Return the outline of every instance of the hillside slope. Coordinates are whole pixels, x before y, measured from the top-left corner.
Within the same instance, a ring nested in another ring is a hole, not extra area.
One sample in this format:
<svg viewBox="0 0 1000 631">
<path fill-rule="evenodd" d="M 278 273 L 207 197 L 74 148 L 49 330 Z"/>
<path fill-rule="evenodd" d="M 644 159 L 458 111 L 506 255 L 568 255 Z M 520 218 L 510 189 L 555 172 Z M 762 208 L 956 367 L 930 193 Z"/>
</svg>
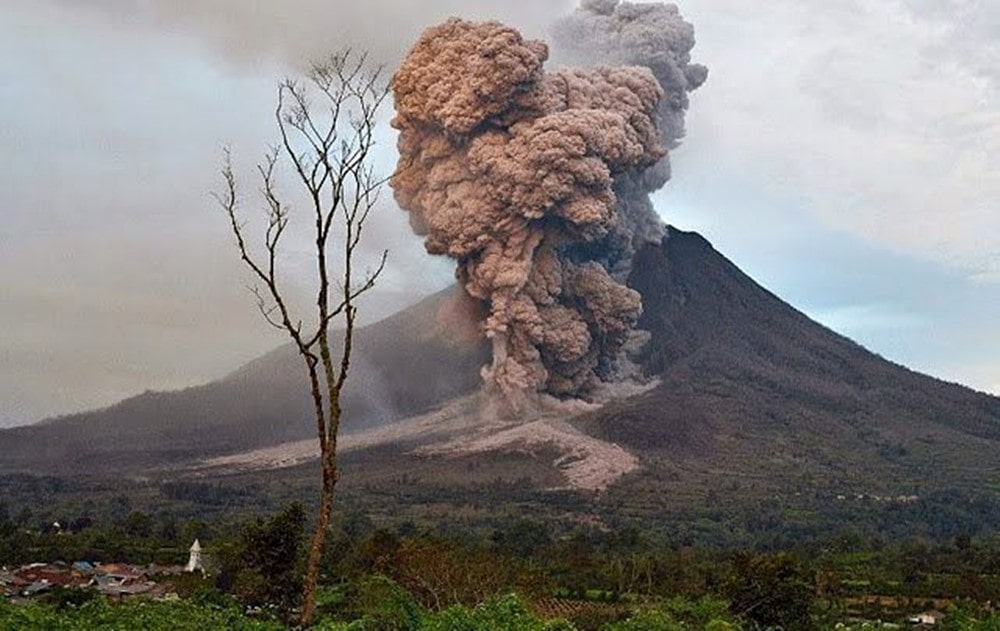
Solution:
<svg viewBox="0 0 1000 631">
<path fill-rule="evenodd" d="M 786 498 L 808 498 L 819 505 L 839 497 L 909 498 L 935 494 L 956 497 L 955 492 L 996 493 L 1000 470 L 1000 399 L 921 375 L 885 360 L 816 323 L 754 282 L 697 235 L 671 229 L 663 242 L 640 251 L 629 283 L 644 295 L 645 312 L 640 325 L 652 334 L 639 359 L 645 371 L 659 380 L 643 393 L 617 399 L 579 415 L 570 406 L 522 419 L 517 427 L 451 404 L 430 417 L 409 419 L 383 432 L 370 432 L 345 443 L 345 486 L 363 489 L 365 497 L 382 497 L 394 507 L 449 498 L 496 493 L 498 482 L 510 485 L 513 501 L 565 502 L 565 496 L 550 494 L 553 489 L 604 491 L 599 505 L 606 519 L 644 516 L 653 521 L 675 509 L 697 506 L 716 509 L 727 503 L 744 506 Z M 232 473 L 302 464 L 316 448 L 245 454 L 228 461 Z M 578 470 L 606 466 L 597 484 L 581 481 Z M 578 501 L 560 505 L 588 511 L 594 506 Z M 400 490 L 400 472 L 407 472 L 406 492 Z"/>
<path fill-rule="evenodd" d="M 60 472 L 82 470 L 98 473 L 145 469 L 189 459 L 250 449 L 315 436 L 305 370 L 294 348 L 287 344 L 253 361 L 216 382 L 175 392 L 148 392 L 105 409 L 53 419 L 35 425 L 0 431 L 0 471 Z M 449 289 L 381 321 L 357 330 L 351 373 L 344 393 L 344 432 L 385 424 L 427 409 L 474 389 L 479 383 L 478 370 L 488 357 L 466 310 L 473 307 Z"/>
<path fill-rule="evenodd" d="M 640 325 L 653 334 L 641 361 L 649 372 L 660 376 L 662 382 L 649 392 L 613 403 L 577 421 L 587 433 L 641 453 L 654 475 L 625 486 L 636 493 L 635 483 L 655 487 L 662 495 L 665 479 L 676 493 L 737 485 L 743 492 L 759 478 L 762 491 L 767 480 L 861 493 L 889 493 L 938 486 L 986 487 L 1000 477 L 1000 399 L 914 372 L 890 362 L 814 322 L 755 283 L 696 234 L 672 230 L 661 246 L 645 248 L 638 256 L 629 283 L 643 294 L 645 309 Z"/>
<path fill-rule="evenodd" d="M 652 334 L 639 359 L 644 370 L 661 381 L 649 391 L 614 401 L 571 420 L 577 432 L 629 451 L 640 466 L 610 487 L 613 499 L 702 497 L 708 489 L 730 489 L 734 494 L 763 497 L 774 488 L 828 489 L 832 492 L 899 493 L 928 488 L 986 488 L 1000 477 L 1000 399 L 921 375 L 887 361 L 807 318 L 750 279 L 699 235 L 671 229 L 662 243 L 648 246 L 638 253 L 629 283 L 643 294 L 644 310 L 640 326 Z M 313 436 L 298 357 L 286 346 L 251 363 L 218 382 L 180 392 L 146 394 L 101 411 L 59 419 L 38 426 L 0 432 L 0 470 L 83 470 L 100 461 L 100 471 L 148 470 L 170 464 L 261 448 Z M 358 353 L 347 393 L 347 432 L 382 426 L 435 409 L 476 388 L 487 353 L 461 303 L 445 292 L 358 332 Z M 359 482 L 377 484 L 381 475 L 391 487 L 397 470 L 419 468 L 426 484 L 457 485 L 526 470 L 541 487 L 556 488 L 566 456 L 555 444 L 551 449 L 509 444 L 482 475 L 455 475 L 456 455 L 434 457 L 433 450 L 416 453 L 389 440 L 355 451 L 347 460 L 370 463 Z M 481 453 L 469 456 L 469 468 L 490 460 Z"/>
</svg>

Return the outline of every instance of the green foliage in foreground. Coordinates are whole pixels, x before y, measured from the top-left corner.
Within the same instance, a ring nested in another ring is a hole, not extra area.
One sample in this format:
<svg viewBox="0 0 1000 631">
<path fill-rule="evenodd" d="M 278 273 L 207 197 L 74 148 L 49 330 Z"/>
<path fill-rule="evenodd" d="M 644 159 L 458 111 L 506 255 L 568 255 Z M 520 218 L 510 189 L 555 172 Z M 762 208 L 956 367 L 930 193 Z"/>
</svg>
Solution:
<svg viewBox="0 0 1000 631">
<path fill-rule="evenodd" d="M 191 601 L 174 601 L 160 602 L 145 600 L 136 600 L 117 605 L 111 604 L 103 599 L 94 599 L 78 607 L 58 608 L 40 603 L 14 604 L 0 599 L 0 631 L 25 630 L 68 631 L 130 631 L 140 629 L 148 631 L 205 631 L 213 629 L 231 629 L 237 631 L 267 631 L 285 629 L 283 625 L 246 618 L 238 605 L 227 606 L 195 603 Z"/>
<path fill-rule="evenodd" d="M 136 600 L 116 605 L 96 598 L 77 607 L 69 606 L 59 607 L 39 602 L 15 604 L 0 599 L 0 631 L 26 630 L 65 631 L 131 631 L 137 629 L 156 631 L 210 631 L 214 630 L 259 631 L 277 631 L 287 629 L 282 623 L 248 618 L 233 602 L 208 599 L 162 602 Z M 379 579 L 382 598 L 375 597 L 368 612 L 352 622 L 341 622 L 323 619 L 313 628 L 320 631 L 575 631 L 591 627 L 579 627 L 566 620 L 544 620 L 530 611 L 522 599 L 513 594 L 474 606 L 454 605 L 438 612 L 427 612 L 386 579 Z M 764 628 L 757 625 L 741 626 L 725 611 L 725 602 L 712 599 L 693 601 L 675 598 L 636 612 L 626 620 L 600 625 L 601 631 L 686 631 L 690 630 L 729 631 Z M 942 629 L 946 631 L 1000 631 L 1000 614 L 985 614 L 972 608 L 951 607 Z M 865 623 L 854 626 L 835 626 L 846 631 L 891 628 L 875 623 Z"/>
<path fill-rule="evenodd" d="M 275 631 L 288 628 L 277 622 L 261 621 L 244 616 L 238 607 L 188 601 L 157 602 L 140 600 L 114 605 L 100 599 L 88 602 L 79 607 L 56 607 L 42 603 L 14 604 L 0 600 L 0 630 L 25 630 L 68 631 L 101 630 L 130 631 L 134 629 L 171 631 L 229 629 L 240 631 Z M 524 601 L 514 594 L 472 606 L 454 605 L 438 612 L 428 612 L 390 588 L 385 593 L 389 598 L 354 622 L 320 621 L 314 628 L 320 631 L 383 631 L 398 630 L 433 631 L 576 631 L 577 627 L 565 620 L 544 620 L 529 610 Z M 656 609 L 643 612 L 626 621 L 604 626 L 609 631 L 668 631 L 701 628 L 723 631 L 739 627 L 724 620 L 713 620 L 694 626 L 679 621 L 668 612 L 673 606 L 668 605 L 662 610 Z"/>
<path fill-rule="evenodd" d="M 568 622 L 561 620 L 546 621 L 529 611 L 524 602 L 517 595 L 510 595 L 471 607 L 463 605 L 453 605 L 441 611 L 432 613 L 422 610 L 417 603 L 402 590 L 386 579 L 380 579 L 384 600 L 369 603 L 370 607 L 362 617 L 350 623 L 322 620 L 315 628 L 322 631 L 381 631 L 402 630 L 425 631 L 478 631 L 482 630 L 509 631 L 575 631 L 575 627 Z"/>
</svg>

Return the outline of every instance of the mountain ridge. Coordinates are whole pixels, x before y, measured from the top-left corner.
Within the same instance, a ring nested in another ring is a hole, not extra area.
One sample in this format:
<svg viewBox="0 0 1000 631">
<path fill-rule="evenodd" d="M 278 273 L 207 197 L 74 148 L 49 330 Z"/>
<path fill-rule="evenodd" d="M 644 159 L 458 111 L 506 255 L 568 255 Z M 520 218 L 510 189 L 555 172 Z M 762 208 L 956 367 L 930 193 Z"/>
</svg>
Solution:
<svg viewBox="0 0 1000 631">
<path fill-rule="evenodd" d="M 86 469 L 96 457 L 106 471 L 131 470 L 280 443 L 315 436 L 311 405 L 302 360 L 289 343 L 244 364 L 224 377 L 206 384 L 169 392 L 147 392 L 102 409 L 43 420 L 38 424 L 0 430 L 0 470 L 44 472 Z M 357 330 L 351 372 L 344 392 L 345 418 L 343 431 L 353 431 L 399 419 L 402 408 L 413 414 L 433 406 L 441 400 L 466 393 L 479 385 L 478 368 L 487 360 L 487 351 L 470 330 L 472 320 L 461 310 L 473 308 L 458 299 L 452 289 L 431 296 L 383 320 Z M 413 321 L 459 332 L 446 339 L 432 328 L 430 334 L 411 331 Z M 332 350 L 337 353 L 340 339 L 333 339 Z M 87 432 L 75 431 L 85 425 Z"/>
<path fill-rule="evenodd" d="M 698 234 L 670 228 L 661 243 L 644 246 L 636 256 L 628 284 L 643 294 L 644 310 L 638 326 L 651 334 L 636 360 L 648 378 L 660 381 L 648 391 L 614 400 L 568 420 L 582 434 L 628 449 L 640 459 L 644 473 L 627 475 L 620 486 L 627 490 L 671 471 L 671 486 L 717 484 L 722 479 L 768 475 L 767 467 L 791 480 L 806 476 L 818 484 L 836 485 L 839 478 L 884 478 L 886 489 L 935 483 L 928 471 L 940 464 L 945 479 L 961 486 L 975 486 L 977 475 L 1000 474 L 1000 398 L 916 373 L 886 360 L 813 321 L 749 278 Z M 51 471 L 55 462 L 63 469 L 85 468 L 97 459 L 105 471 L 133 471 L 192 462 L 310 438 L 312 431 L 298 357 L 287 345 L 252 361 L 217 382 L 179 392 L 143 394 L 109 409 L 0 433 L 0 470 Z M 471 303 L 444 292 L 358 331 L 356 370 L 348 381 L 346 432 L 381 426 L 435 409 L 478 388 L 478 368 L 488 360 L 488 349 L 476 332 Z M 385 466 L 406 466 L 407 451 L 391 448 L 395 461 Z M 152 412 L 174 421 L 157 423 L 140 415 Z M 110 444 L 98 442 L 109 431 L 120 432 Z M 98 431 L 72 432 L 83 424 Z M 565 454 L 551 453 L 553 463 Z"/>
</svg>

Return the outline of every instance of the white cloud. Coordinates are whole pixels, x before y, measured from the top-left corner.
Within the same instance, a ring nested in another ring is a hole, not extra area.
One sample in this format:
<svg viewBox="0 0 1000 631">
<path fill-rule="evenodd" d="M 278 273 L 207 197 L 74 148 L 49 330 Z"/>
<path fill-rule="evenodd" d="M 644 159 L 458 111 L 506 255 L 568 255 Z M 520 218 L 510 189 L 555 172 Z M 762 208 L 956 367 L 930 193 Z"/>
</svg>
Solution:
<svg viewBox="0 0 1000 631">
<path fill-rule="evenodd" d="M 864 305 L 848 306 L 810 312 L 810 315 L 819 322 L 853 339 L 879 333 L 897 333 L 907 330 L 926 328 L 929 323 L 923 318 L 911 312 L 897 309 L 891 305 L 877 304 L 868 304 Z"/>
<path fill-rule="evenodd" d="M 695 57 L 711 66 L 709 82 L 695 98 L 690 118 L 691 146 L 704 142 L 698 134 L 709 128 L 712 152 L 732 171 L 750 171 L 786 194 L 799 196 L 804 207 L 831 227 L 899 251 L 964 269 L 968 275 L 990 281 L 1000 273 L 1000 88 L 998 77 L 996 30 L 967 30 L 982 2 L 955 2 L 959 12 L 929 11 L 897 1 L 828 3 L 781 0 L 765 3 L 745 3 L 732 0 L 694 0 L 681 7 L 695 23 L 699 39 Z"/>
</svg>

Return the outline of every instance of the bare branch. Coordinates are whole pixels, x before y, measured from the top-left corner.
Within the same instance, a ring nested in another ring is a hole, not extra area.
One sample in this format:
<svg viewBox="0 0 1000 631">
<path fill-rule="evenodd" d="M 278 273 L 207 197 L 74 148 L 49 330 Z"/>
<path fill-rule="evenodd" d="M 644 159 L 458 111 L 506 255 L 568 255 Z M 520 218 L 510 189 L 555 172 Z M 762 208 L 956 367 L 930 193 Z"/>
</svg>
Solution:
<svg viewBox="0 0 1000 631">
<path fill-rule="evenodd" d="M 303 83 L 288 78 L 278 84 L 274 118 L 280 139 L 257 167 L 266 223 L 261 236 L 262 248 L 259 259 L 252 254 L 245 235 L 246 225 L 239 217 L 237 184 L 228 148 L 224 151 L 222 192 L 212 194 L 226 213 L 240 257 L 257 281 L 250 288 L 259 312 L 270 326 L 287 331 L 303 359 L 308 374 L 321 455 L 322 487 L 320 507 L 309 555 L 303 593 L 302 625 L 308 628 L 313 615 L 320 556 L 331 509 L 334 486 L 338 480 L 337 443 L 341 414 L 340 396 L 349 372 L 355 325 L 358 311 L 355 301 L 374 287 L 386 264 L 388 252 L 383 251 L 377 265 L 355 283 L 353 267 L 365 225 L 388 177 L 378 177 L 370 163 L 374 148 L 379 110 L 389 96 L 389 86 L 381 66 L 371 69 L 367 55 L 346 49 L 313 66 Z M 280 244 L 291 219 L 290 208 L 279 193 L 277 183 L 281 161 L 288 161 L 296 179 L 306 192 L 314 230 L 314 250 L 317 272 L 314 321 L 317 327 L 304 334 L 302 318 L 293 317 L 279 280 Z M 337 318 L 343 318 L 342 345 L 336 366 L 330 347 L 329 329 Z M 339 248 L 341 272 L 331 279 L 329 249 Z M 313 107 L 314 95 L 320 105 Z"/>
<path fill-rule="evenodd" d="M 277 310 L 277 306 L 273 304 L 269 304 L 258 286 L 252 285 L 247 287 L 255 297 L 258 310 L 268 324 L 277 329 L 281 330 L 285 330 L 283 323 L 277 320 L 272 317 L 273 313 Z"/>
</svg>

